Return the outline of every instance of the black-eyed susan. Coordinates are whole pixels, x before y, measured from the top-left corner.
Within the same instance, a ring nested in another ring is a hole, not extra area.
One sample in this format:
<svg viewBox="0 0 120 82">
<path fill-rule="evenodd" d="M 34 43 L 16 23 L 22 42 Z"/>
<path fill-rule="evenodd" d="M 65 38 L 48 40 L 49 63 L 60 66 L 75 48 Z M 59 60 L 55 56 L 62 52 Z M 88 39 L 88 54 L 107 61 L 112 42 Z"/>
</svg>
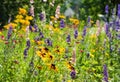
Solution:
<svg viewBox="0 0 120 82">
<path fill-rule="evenodd" d="M 51 70 L 53 70 L 57 72 L 58 70 L 55 64 L 50 64 L 49 66 Z"/>
</svg>

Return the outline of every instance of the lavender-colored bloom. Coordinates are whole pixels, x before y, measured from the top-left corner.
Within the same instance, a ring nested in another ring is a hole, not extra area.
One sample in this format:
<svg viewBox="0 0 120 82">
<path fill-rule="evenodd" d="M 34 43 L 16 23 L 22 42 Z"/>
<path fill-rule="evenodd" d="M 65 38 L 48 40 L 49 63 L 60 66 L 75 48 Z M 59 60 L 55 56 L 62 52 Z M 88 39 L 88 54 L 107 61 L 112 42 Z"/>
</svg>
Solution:
<svg viewBox="0 0 120 82">
<path fill-rule="evenodd" d="M 61 19 L 60 24 L 60 28 L 64 28 L 65 26 L 64 21 L 65 20 Z"/>
<path fill-rule="evenodd" d="M 30 47 L 30 40 L 28 39 L 26 43 L 26 45 L 29 49 Z"/>
<path fill-rule="evenodd" d="M 41 38 L 44 38 L 44 36 L 42 32 L 41 31 L 39 35 L 41 40 Z"/>
<path fill-rule="evenodd" d="M 10 39 L 10 37 L 12 33 L 12 26 L 10 26 L 8 30 L 7 39 Z"/>
<path fill-rule="evenodd" d="M 87 27 L 85 26 L 83 30 L 83 32 L 82 36 L 84 37 L 86 34 Z"/>
<path fill-rule="evenodd" d="M 78 30 L 75 30 L 74 33 L 74 38 L 76 39 L 78 36 Z"/>
<path fill-rule="evenodd" d="M 106 23 L 105 30 L 107 37 L 109 33 L 109 25 L 110 24 Z"/>
<path fill-rule="evenodd" d="M 24 51 L 24 58 L 26 58 L 28 54 L 28 49 L 27 47 Z"/>
<path fill-rule="evenodd" d="M 52 46 L 52 41 L 51 40 L 47 38 L 45 41 L 45 42 L 48 46 Z"/>
<path fill-rule="evenodd" d="M 69 43 L 71 42 L 71 39 L 69 34 L 66 39 L 66 42 Z"/>
<path fill-rule="evenodd" d="M 34 64 L 32 60 L 29 64 L 30 67 L 34 67 Z"/>
<path fill-rule="evenodd" d="M 34 32 L 38 32 L 39 30 L 37 25 L 35 23 L 34 28 L 35 29 Z"/>
<path fill-rule="evenodd" d="M 89 23 L 91 20 L 90 16 L 88 16 L 88 18 L 87 22 Z"/>
<path fill-rule="evenodd" d="M 38 37 L 39 36 L 35 37 L 35 39 L 33 40 L 38 41 L 41 39 Z"/>
<path fill-rule="evenodd" d="M 104 78 L 102 79 L 106 82 L 108 82 L 108 75 L 107 68 L 106 64 L 104 64 L 103 69 Z"/>
<path fill-rule="evenodd" d="M 76 71 L 74 70 L 72 70 L 70 74 L 71 78 L 74 79 L 76 78 Z"/>
<path fill-rule="evenodd" d="M 118 4 L 118 16 L 120 19 L 120 4 Z"/>
<path fill-rule="evenodd" d="M 30 24 L 29 29 L 31 32 L 32 30 L 32 26 Z"/>
<path fill-rule="evenodd" d="M 41 13 L 39 15 L 40 20 L 43 21 L 44 19 L 44 15 L 45 14 Z"/>
<path fill-rule="evenodd" d="M 105 7 L 105 13 L 108 14 L 109 12 L 109 6 L 107 4 Z"/>
</svg>

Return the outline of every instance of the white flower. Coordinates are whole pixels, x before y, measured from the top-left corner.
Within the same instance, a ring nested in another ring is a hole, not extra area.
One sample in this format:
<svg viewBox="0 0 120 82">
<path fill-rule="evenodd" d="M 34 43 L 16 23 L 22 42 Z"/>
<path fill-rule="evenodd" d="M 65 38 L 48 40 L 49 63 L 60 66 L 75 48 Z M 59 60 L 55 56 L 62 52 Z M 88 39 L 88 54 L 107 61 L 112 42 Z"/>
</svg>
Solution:
<svg viewBox="0 0 120 82">
<path fill-rule="evenodd" d="M 43 2 L 47 2 L 47 0 L 43 0 Z"/>
</svg>

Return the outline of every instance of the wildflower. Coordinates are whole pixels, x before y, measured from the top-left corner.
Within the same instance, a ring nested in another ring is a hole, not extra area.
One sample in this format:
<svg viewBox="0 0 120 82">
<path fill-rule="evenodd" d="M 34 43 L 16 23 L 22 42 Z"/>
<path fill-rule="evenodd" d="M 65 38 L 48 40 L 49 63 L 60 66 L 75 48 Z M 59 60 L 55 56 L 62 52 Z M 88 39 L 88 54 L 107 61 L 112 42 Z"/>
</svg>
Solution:
<svg viewBox="0 0 120 82">
<path fill-rule="evenodd" d="M 118 4 L 118 14 L 117 14 L 120 19 L 120 4 Z"/>
<path fill-rule="evenodd" d="M 45 42 L 48 46 L 52 46 L 52 41 L 51 40 L 47 38 L 45 41 Z"/>
<path fill-rule="evenodd" d="M 44 14 L 41 12 L 39 16 L 40 20 L 43 21 L 44 19 Z"/>
<path fill-rule="evenodd" d="M 10 39 L 10 37 L 12 34 L 12 27 L 11 25 L 8 31 L 7 38 L 8 39 Z"/>
<path fill-rule="evenodd" d="M 83 37 L 87 34 L 86 33 L 87 27 L 85 26 L 83 30 L 82 38 Z"/>
<path fill-rule="evenodd" d="M 34 27 L 35 31 L 34 29 L 34 32 L 38 32 L 39 30 L 38 26 L 35 24 Z"/>
<path fill-rule="evenodd" d="M 27 48 L 30 48 L 30 40 L 28 39 L 26 43 Z"/>
<path fill-rule="evenodd" d="M 24 15 L 28 14 L 27 13 L 27 11 L 23 8 L 19 8 L 19 14 Z"/>
<path fill-rule="evenodd" d="M 109 6 L 107 4 L 105 7 L 105 13 L 108 14 L 108 12 Z"/>
<path fill-rule="evenodd" d="M 28 48 L 25 48 L 24 51 L 24 58 L 26 58 L 28 54 Z"/>
<path fill-rule="evenodd" d="M 62 19 L 64 19 L 66 17 L 63 15 L 58 16 Z"/>
<path fill-rule="evenodd" d="M 74 33 L 74 38 L 76 39 L 78 36 L 78 30 L 75 30 Z"/>
<path fill-rule="evenodd" d="M 74 70 L 72 70 L 70 74 L 71 78 L 74 79 L 76 78 L 76 71 Z"/>
<path fill-rule="evenodd" d="M 71 39 L 69 34 L 66 39 L 66 42 L 69 43 L 71 42 Z"/>
<path fill-rule="evenodd" d="M 16 15 L 16 19 L 23 19 L 23 16 L 21 15 Z"/>
<path fill-rule="evenodd" d="M 106 82 L 108 82 L 108 75 L 107 68 L 106 64 L 104 64 L 103 69 L 104 78 L 102 79 Z"/>
<path fill-rule="evenodd" d="M 28 20 L 32 20 L 34 18 L 31 16 L 26 16 L 25 19 Z"/>
<path fill-rule="evenodd" d="M 44 38 L 44 36 L 42 32 L 41 31 L 39 35 L 40 39 Z"/>
<path fill-rule="evenodd" d="M 55 12 L 55 16 L 58 20 L 60 13 L 60 5 L 58 5 Z"/>
<path fill-rule="evenodd" d="M 60 28 L 64 28 L 65 26 L 64 21 L 65 20 L 61 19 L 60 24 Z"/>
<path fill-rule="evenodd" d="M 55 71 L 57 71 L 57 68 L 55 64 L 50 64 L 50 69 L 51 69 Z"/>
</svg>

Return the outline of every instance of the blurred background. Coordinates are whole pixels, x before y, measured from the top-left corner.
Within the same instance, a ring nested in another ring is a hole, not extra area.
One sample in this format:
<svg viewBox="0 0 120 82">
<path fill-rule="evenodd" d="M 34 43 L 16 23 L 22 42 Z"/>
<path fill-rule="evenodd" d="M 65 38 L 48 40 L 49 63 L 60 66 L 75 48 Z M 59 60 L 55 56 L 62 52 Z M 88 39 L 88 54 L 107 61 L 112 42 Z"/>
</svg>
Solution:
<svg viewBox="0 0 120 82">
<path fill-rule="evenodd" d="M 110 14 L 113 8 L 117 8 L 117 6 L 116 5 L 120 3 L 120 0 L 34 0 L 34 3 L 33 4 L 35 8 L 35 17 L 36 19 L 40 12 L 42 12 L 44 10 L 46 13 L 47 20 L 49 21 L 49 16 L 54 16 L 57 5 L 60 4 L 61 6 L 61 13 L 65 14 L 64 13 L 68 10 L 72 10 L 69 12 L 73 12 L 74 13 L 74 17 L 75 17 L 81 20 L 87 20 L 88 15 L 89 16 L 93 19 L 92 20 L 100 19 L 99 18 L 98 14 L 105 15 L 105 6 L 108 5 L 109 5 L 109 12 L 110 10 L 109 14 Z M 15 16 L 16 15 L 19 8 L 21 7 L 25 7 L 29 12 L 30 5 L 31 5 L 29 0 L 0 0 L 0 28 L 1 28 L 6 24 L 7 24 L 9 19 L 13 20 Z M 52 5 L 49 3 L 53 3 L 54 5 L 50 6 Z"/>
</svg>

